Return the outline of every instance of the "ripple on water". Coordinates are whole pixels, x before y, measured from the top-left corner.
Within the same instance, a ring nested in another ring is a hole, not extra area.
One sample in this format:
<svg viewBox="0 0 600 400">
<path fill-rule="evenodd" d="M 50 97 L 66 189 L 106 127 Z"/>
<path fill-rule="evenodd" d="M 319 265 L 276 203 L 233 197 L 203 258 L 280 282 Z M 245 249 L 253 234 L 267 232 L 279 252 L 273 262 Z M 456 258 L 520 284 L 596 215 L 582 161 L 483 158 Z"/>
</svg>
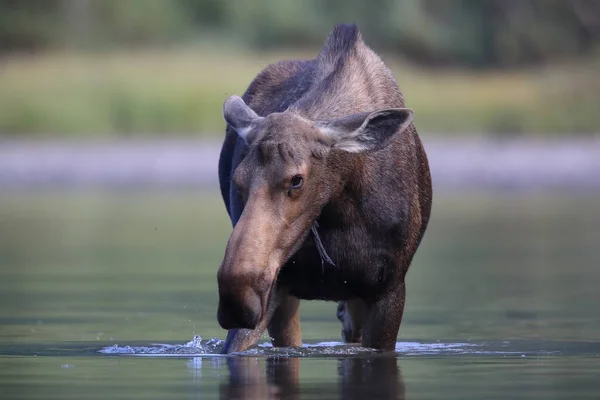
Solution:
<svg viewBox="0 0 600 400">
<path fill-rule="evenodd" d="M 513 355 L 547 355 L 557 352 L 538 349 L 532 349 L 528 350 L 510 345 L 509 342 L 482 342 L 478 343 L 470 342 L 434 342 L 426 343 L 413 341 L 415 342 L 400 342 L 396 343 L 395 351 L 400 355 L 414 356 L 419 355 Z M 121 346 L 117 344 L 103 348 L 98 352 L 109 355 L 156 356 L 186 357 L 193 356 L 212 356 L 219 355 L 225 341 L 215 338 L 204 341 L 197 334 L 192 340 L 184 344 L 154 344 L 150 346 L 133 346 L 129 345 Z M 258 346 L 234 355 L 253 356 L 306 357 L 322 357 L 372 355 L 377 352 L 376 350 L 334 341 L 329 342 L 307 343 L 300 347 L 286 348 L 275 348 L 268 342 L 260 343 Z"/>
<path fill-rule="evenodd" d="M 205 341 L 202 340 L 200 336 L 196 335 L 192 340 L 184 344 L 153 344 L 150 346 L 136 346 L 126 345 L 122 346 L 117 344 L 100 349 L 99 352 L 104 354 L 111 355 L 154 356 L 196 356 L 219 355 L 225 341 L 215 338 Z M 305 344 L 301 347 L 275 348 L 268 342 L 264 342 L 255 347 L 245 351 L 231 354 L 249 356 L 270 356 L 293 357 L 330 356 L 353 355 L 368 353 L 372 354 L 374 350 L 357 346 L 348 345 L 340 342 L 321 342 L 314 344 Z"/>
</svg>

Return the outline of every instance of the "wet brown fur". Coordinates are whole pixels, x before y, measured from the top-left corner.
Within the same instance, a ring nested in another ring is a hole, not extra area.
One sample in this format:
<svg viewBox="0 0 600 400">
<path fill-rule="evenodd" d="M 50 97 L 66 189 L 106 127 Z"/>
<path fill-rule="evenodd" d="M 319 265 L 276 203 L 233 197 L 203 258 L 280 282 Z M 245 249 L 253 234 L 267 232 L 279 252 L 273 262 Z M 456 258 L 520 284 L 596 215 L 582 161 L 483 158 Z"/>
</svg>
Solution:
<svg viewBox="0 0 600 400">
<path fill-rule="evenodd" d="M 404 108 L 403 97 L 389 69 L 364 43 L 356 26 L 342 25 L 336 27 L 316 60 L 284 61 L 268 66 L 255 78 L 242 98 L 257 115 L 246 141 L 229 124 L 219 162 L 219 175 L 223 199 L 234 226 L 219 273 L 219 322 L 229 331 L 224 352 L 241 351 L 254 344 L 266 328 L 276 346 L 296 346 L 301 344 L 298 299 L 317 299 L 338 301 L 338 317 L 343 323 L 342 336 L 347 341 L 360 341 L 364 346 L 393 350 L 405 303 L 405 275 L 427 227 L 431 206 L 431 179 L 426 155 L 413 124 L 395 134 L 383 125 L 373 134 L 385 133 L 380 145 L 370 151 L 353 152 L 336 149 L 332 138 L 322 133 L 345 124 L 355 124 L 373 111 Z M 309 234 L 311 223 L 318 221 L 321 241 L 336 266 L 324 263 Z M 303 174 L 305 181 L 303 188 L 288 195 L 289 176 Z M 359 118 L 342 118 L 365 114 Z"/>
</svg>

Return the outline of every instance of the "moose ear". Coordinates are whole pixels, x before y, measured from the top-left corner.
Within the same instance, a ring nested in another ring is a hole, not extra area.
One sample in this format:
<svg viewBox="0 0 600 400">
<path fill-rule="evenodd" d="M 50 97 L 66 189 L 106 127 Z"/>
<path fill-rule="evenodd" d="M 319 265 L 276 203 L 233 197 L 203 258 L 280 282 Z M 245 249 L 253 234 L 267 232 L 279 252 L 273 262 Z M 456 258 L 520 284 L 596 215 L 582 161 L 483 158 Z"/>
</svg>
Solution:
<svg viewBox="0 0 600 400">
<path fill-rule="evenodd" d="M 370 113 L 359 113 L 333 120 L 319 122 L 315 123 L 317 127 L 323 135 L 327 136 L 333 140 L 332 148 L 356 153 L 365 151 L 382 149 L 390 143 L 390 140 L 393 136 L 402 132 L 409 126 L 412 121 L 414 113 L 411 109 L 406 108 L 383 109 Z"/>
<path fill-rule="evenodd" d="M 251 141 L 251 136 L 250 134 L 252 130 L 258 123 L 265 118 L 259 116 L 245 103 L 241 97 L 237 96 L 231 96 L 224 101 L 223 108 L 223 116 L 227 124 L 233 128 L 237 132 L 239 136 L 247 142 Z"/>
</svg>

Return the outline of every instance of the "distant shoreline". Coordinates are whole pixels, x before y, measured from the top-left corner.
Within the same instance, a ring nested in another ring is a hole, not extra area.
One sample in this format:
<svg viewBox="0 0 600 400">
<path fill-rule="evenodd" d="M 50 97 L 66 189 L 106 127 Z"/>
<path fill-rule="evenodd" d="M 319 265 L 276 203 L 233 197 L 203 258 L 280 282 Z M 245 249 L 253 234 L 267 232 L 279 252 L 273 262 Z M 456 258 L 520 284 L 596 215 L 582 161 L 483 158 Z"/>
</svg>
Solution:
<svg viewBox="0 0 600 400">
<path fill-rule="evenodd" d="M 161 139 L 133 138 L 72 141 L 66 140 L 38 140 L 0 139 L 0 188 L 35 188 L 50 187 L 73 188 L 109 187 L 201 187 L 218 188 L 217 165 L 221 140 L 178 138 Z M 600 136 L 543 139 L 529 138 L 499 139 L 466 137 L 432 138 L 422 135 L 431 166 L 434 189 L 447 190 L 483 189 L 488 190 L 600 189 Z"/>
</svg>

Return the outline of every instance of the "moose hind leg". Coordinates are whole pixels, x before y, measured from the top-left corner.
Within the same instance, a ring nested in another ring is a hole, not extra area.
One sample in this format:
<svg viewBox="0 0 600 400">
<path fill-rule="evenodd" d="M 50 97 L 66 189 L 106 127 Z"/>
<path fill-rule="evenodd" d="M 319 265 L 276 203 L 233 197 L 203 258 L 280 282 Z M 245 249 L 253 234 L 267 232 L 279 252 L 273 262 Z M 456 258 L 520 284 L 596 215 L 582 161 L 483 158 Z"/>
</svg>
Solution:
<svg viewBox="0 0 600 400">
<path fill-rule="evenodd" d="M 405 284 L 403 281 L 397 288 L 378 299 L 368 304 L 368 310 L 365 319 L 362 340 L 362 346 L 389 351 L 394 351 L 397 336 L 402 319 L 405 302 Z"/>
<path fill-rule="evenodd" d="M 364 301 L 360 299 L 351 299 L 353 300 L 342 301 L 338 303 L 337 313 L 337 317 L 342 323 L 342 330 L 341 332 L 342 340 L 347 343 L 360 343 L 363 330 L 363 323 L 367 309 Z"/>
</svg>

